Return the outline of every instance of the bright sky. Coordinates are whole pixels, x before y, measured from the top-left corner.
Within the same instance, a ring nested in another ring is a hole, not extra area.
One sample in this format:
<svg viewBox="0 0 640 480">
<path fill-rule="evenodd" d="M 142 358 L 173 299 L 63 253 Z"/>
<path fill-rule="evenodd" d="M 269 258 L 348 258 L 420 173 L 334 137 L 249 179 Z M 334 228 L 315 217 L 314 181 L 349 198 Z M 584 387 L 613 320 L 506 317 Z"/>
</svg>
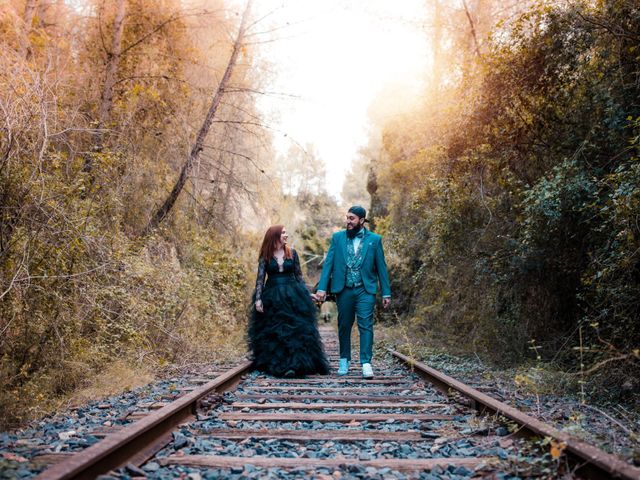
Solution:
<svg viewBox="0 0 640 480">
<path fill-rule="evenodd" d="M 256 18 L 273 11 L 263 26 L 283 25 L 287 27 L 269 35 L 280 40 L 261 45 L 260 51 L 269 64 L 274 78 L 268 90 L 286 93 L 300 98 L 264 96 L 259 101 L 270 125 L 276 129 L 275 138 L 277 151 L 286 153 L 293 142 L 303 145 L 312 142 L 327 168 L 327 187 L 329 192 L 339 198 L 344 176 L 357 154 L 359 147 L 366 144 L 370 126 L 367 112 L 375 97 L 382 94 L 394 97 L 390 103 L 402 103 L 419 95 L 429 61 L 427 34 L 422 26 L 425 18 L 424 0 L 257 0 L 254 5 Z"/>
</svg>

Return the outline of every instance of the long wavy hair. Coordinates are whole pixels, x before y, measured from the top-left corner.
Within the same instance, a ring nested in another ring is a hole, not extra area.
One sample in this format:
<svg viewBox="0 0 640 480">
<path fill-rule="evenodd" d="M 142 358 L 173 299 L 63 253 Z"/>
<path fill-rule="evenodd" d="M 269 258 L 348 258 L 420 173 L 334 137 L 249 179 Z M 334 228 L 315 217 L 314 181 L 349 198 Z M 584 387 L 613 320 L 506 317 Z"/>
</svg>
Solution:
<svg viewBox="0 0 640 480">
<path fill-rule="evenodd" d="M 279 245 L 281 235 L 285 225 L 275 225 L 268 228 L 263 240 L 259 255 L 259 259 L 264 259 L 267 263 L 272 258 Z M 292 252 L 290 246 L 284 245 L 285 258 L 292 259 Z"/>
</svg>

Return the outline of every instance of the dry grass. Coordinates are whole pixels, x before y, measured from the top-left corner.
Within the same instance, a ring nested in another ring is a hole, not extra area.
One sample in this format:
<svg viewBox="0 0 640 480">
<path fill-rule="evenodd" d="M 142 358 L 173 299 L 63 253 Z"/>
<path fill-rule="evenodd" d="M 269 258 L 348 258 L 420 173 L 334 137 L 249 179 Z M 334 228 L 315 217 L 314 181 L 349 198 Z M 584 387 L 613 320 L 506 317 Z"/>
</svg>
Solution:
<svg viewBox="0 0 640 480">
<path fill-rule="evenodd" d="M 119 394 L 148 384 L 156 378 L 154 376 L 145 365 L 135 366 L 135 367 L 123 360 L 116 360 L 97 375 L 88 379 L 87 385 L 73 393 L 70 399 L 70 403 L 74 405 L 80 405 L 97 399 Z"/>
</svg>

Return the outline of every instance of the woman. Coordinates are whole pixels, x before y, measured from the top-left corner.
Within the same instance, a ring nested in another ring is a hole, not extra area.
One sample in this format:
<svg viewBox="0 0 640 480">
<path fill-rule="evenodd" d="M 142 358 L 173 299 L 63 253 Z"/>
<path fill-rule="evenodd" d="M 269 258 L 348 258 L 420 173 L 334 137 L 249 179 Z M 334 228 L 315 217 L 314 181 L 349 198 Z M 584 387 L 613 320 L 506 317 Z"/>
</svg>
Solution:
<svg viewBox="0 0 640 480">
<path fill-rule="evenodd" d="M 287 245 L 288 234 L 281 224 L 269 228 L 266 233 L 260 250 L 258 272 L 248 335 L 256 369 L 280 377 L 292 377 L 315 373 L 328 374 L 329 368 L 322 347 L 316 324 L 317 309 L 304 282 L 297 252 Z"/>
</svg>

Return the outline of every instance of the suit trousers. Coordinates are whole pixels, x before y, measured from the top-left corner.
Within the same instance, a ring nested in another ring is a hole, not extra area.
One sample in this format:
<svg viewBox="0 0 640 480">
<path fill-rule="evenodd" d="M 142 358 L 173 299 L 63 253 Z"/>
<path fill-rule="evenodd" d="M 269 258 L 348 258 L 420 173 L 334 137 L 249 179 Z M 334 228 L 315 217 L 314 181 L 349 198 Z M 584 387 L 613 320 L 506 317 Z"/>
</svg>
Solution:
<svg viewBox="0 0 640 480">
<path fill-rule="evenodd" d="M 370 363 L 372 358 L 373 338 L 373 318 L 375 303 L 375 295 L 367 292 L 362 285 L 357 287 L 345 287 L 341 292 L 337 294 L 338 324 L 340 352 L 340 358 L 345 358 L 351 361 L 351 333 L 354 321 L 357 316 L 357 321 L 360 337 L 360 363 Z"/>
</svg>

